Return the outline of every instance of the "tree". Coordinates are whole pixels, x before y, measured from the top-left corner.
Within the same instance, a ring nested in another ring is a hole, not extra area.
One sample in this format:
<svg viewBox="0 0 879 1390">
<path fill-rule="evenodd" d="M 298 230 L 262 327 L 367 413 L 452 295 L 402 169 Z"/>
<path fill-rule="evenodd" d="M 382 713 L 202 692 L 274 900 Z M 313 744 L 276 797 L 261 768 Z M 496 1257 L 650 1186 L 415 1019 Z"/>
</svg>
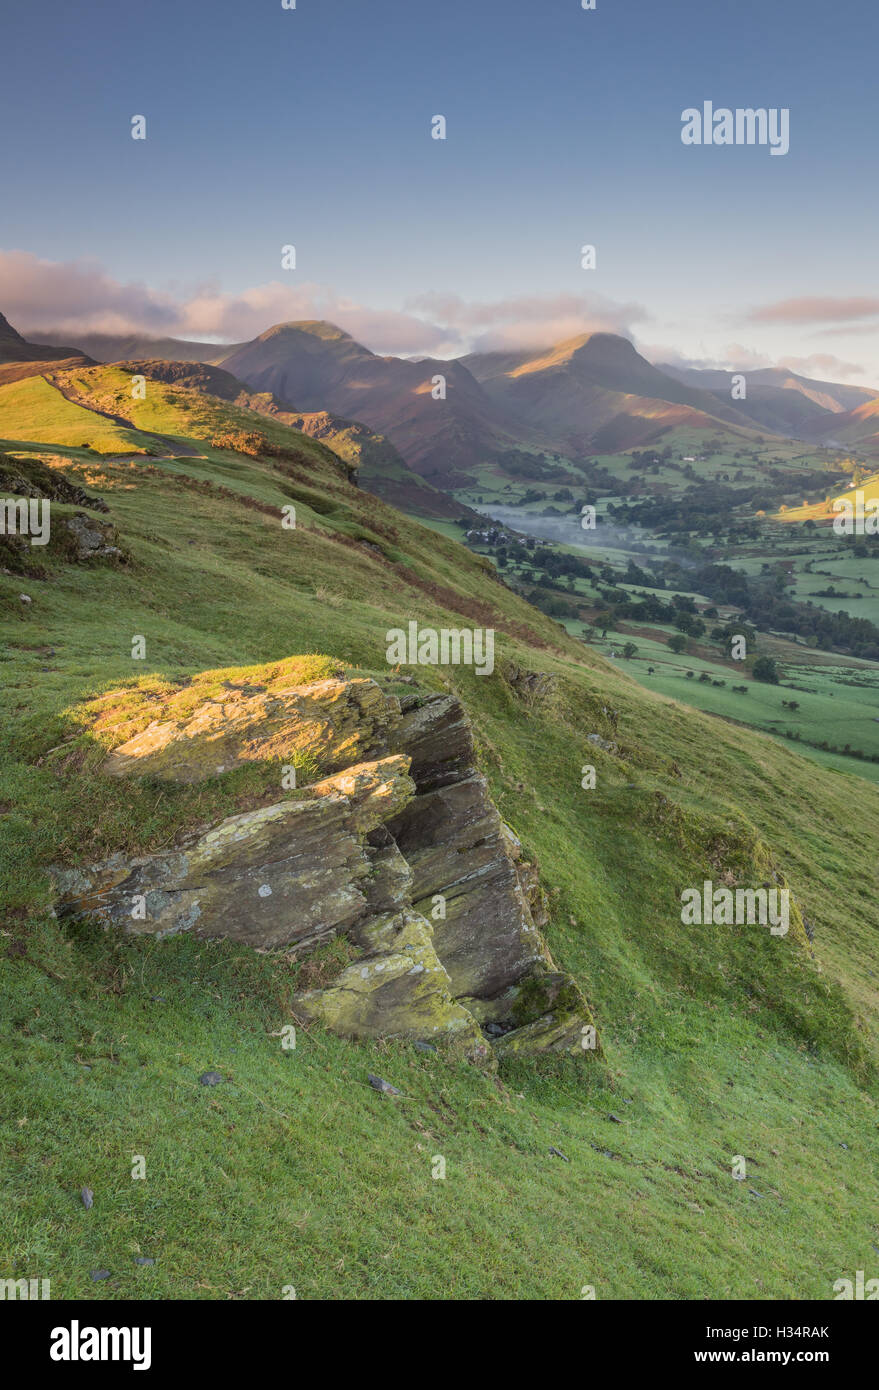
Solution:
<svg viewBox="0 0 879 1390">
<path fill-rule="evenodd" d="M 629 641 L 624 644 L 622 651 L 623 656 L 630 659 L 637 655 L 638 648 L 633 642 Z"/>
<path fill-rule="evenodd" d="M 776 662 L 773 658 L 763 655 L 755 660 L 752 673 L 754 679 L 765 683 L 779 684 L 779 675 Z"/>
<path fill-rule="evenodd" d="M 667 645 L 672 652 L 679 654 L 685 651 L 688 645 L 687 638 L 683 633 L 675 633 L 669 637 Z"/>
</svg>

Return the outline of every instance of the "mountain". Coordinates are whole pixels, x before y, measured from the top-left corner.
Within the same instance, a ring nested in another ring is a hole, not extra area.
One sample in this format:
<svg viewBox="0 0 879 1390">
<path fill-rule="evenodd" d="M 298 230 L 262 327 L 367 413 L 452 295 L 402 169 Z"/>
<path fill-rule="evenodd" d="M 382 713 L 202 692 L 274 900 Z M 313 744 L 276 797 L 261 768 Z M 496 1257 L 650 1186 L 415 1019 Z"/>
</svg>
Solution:
<svg viewBox="0 0 879 1390">
<path fill-rule="evenodd" d="M 283 399 L 294 400 L 302 411 L 329 410 L 361 421 L 390 439 L 412 469 L 437 486 L 449 490 L 470 480 L 470 471 L 506 450 L 537 443 L 530 431 L 509 425 L 502 410 L 496 407 L 464 364 L 454 361 L 427 359 L 416 361 L 374 354 L 336 326 L 321 322 L 279 324 L 223 359 L 222 365 L 257 391 L 271 391 Z M 442 375 L 446 384 L 446 399 L 433 399 L 433 377 Z"/>
<path fill-rule="evenodd" d="M 879 393 L 846 413 L 837 413 L 823 421 L 816 431 L 816 436 L 827 446 L 852 448 L 872 456 L 879 456 Z"/>
<path fill-rule="evenodd" d="M 280 324 L 223 359 L 223 366 L 255 389 L 272 391 L 308 409 L 324 408 L 357 418 L 389 437 L 412 468 L 446 491 L 470 484 L 486 464 L 502 472 L 511 464 L 521 476 L 523 455 L 539 474 L 540 453 L 561 453 L 574 459 L 595 452 L 610 452 L 650 442 L 675 425 L 753 430 L 753 421 L 706 390 L 694 388 L 662 373 L 639 355 L 629 340 L 610 334 L 585 335 L 540 352 L 472 354 L 458 361 L 424 359 L 417 362 L 375 355 L 337 327 L 321 322 Z M 434 400 L 430 385 L 437 374 L 446 380 L 446 400 Z"/>
<path fill-rule="evenodd" d="M 389 440 L 358 421 L 333 415 L 323 407 L 324 394 L 312 380 L 311 386 L 316 404 L 314 409 L 302 411 L 282 401 L 270 390 L 251 390 L 231 372 L 213 364 L 237 353 L 242 345 L 220 345 L 138 335 L 83 335 L 92 355 L 61 345 L 61 335 L 48 334 L 45 344 L 28 342 L 0 313 L 0 385 L 52 371 L 117 362 L 157 380 L 204 392 L 263 414 L 325 443 L 356 470 L 364 487 L 413 514 L 448 520 L 477 516 L 465 506 L 455 502 L 412 470 Z M 348 339 L 361 354 L 373 356 Z M 287 380 L 295 380 L 295 374 L 287 373 Z"/>
<path fill-rule="evenodd" d="M 730 426 L 751 430 L 752 420 L 708 391 L 683 383 L 651 365 L 625 337 L 606 333 L 584 334 L 538 352 L 531 351 L 473 354 L 461 359 L 491 399 L 569 455 L 614 451 L 651 442 L 672 425 L 690 424 L 715 429 L 719 420 Z"/>
<path fill-rule="evenodd" d="M 8 321 L 0 312 L 0 384 L 17 380 L 40 373 L 44 368 L 89 365 L 92 361 L 79 348 L 57 345 L 49 346 L 28 342 Z"/>
<path fill-rule="evenodd" d="M 659 370 L 685 383 L 712 392 L 721 403 L 732 402 L 733 376 L 744 375 L 746 385 L 746 399 L 734 401 L 736 409 L 755 423 L 774 432 L 809 440 L 820 439 L 828 422 L 828 416 L 846 413 L 877 398 L 879 392 L 866 388 L 811 379 L 779 368 L 769 368 L 737 373 L 730 371 L 684 368 L 662 363 Z"/>
<path fill-rule="evenodd" d="M 76 335 L 80 345 L 95 361 L 107 363 L 137 358 L 212 363 L 219 361 L 240 345 L 211 343 L 192 340 L 182 340 L 171 337 L 159 338 L 137 333 L 125 334 L 106 334 L 87 332 Z M 59 331 L 39 332 L 40 342 L 53 345 L 63 341 L 64 335 Z"/>
<path fill-rule="evenodd" d="M 246 344 L 226 345 L 132 336 L 84 335 L 83 346 L 99 359 L 165 366 L 163 379 L 184 381 L 183 366 L 202 369 L 185 377 L 186 384 L 228 400 L 248 397 L 257 411 L 281 415 L 304 432 L 319 430 L 361 467 L 365 484 L 403 508 L 438 517 L 458 515 L 457 506 L 437 494 L 476 489 L 489 472 L 496 481 L 571 480 L 564 461 L 651 445 L 679 426 L 732 434 L 733 448 L 759 430 L 790 438 L 876 450 L 870 404 L 879 394 L 866 388 L 817 381 L 774 368 L 746 373 L 747 399 L 732 400 L 732 373 L 652 365 L 621 335 L 589 332 L 543 349 L 470 354 L 458 360 L 410 359 L 375 354 L 337 326 L 320 320 L 278 324 Z M 73 349 L 27 345 L 7 324 L 11 352 L 72 353 Z M 437 378 L 444 382 L 445 397 L 434 398 Z M 16 366 L 16 374 L 33 374 L 33 365 Z"/>
</svg>

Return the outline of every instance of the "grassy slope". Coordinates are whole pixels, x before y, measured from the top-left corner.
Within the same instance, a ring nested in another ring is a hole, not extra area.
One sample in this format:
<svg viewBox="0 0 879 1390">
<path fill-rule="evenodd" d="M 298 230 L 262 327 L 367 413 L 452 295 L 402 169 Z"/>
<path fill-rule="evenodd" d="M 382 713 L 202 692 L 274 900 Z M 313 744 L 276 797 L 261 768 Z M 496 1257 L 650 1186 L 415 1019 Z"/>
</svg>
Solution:
<svg viewBox="0 0 879 1390">
<path fill-rule="evenodd" d="M 72 445 L 88 442 L 95 452 L 103 454 L 142 450 L 145 443 L 136 433 L 94 414 L 67 400 L 41 376 L 36 376 L 0 387 L 0 445 L 5 446 L 15 441 L 34 441 L 44 443 Z"/>
<path fill-rule="evenodd" d="M 0 576 L 2 622 L 2 1057 L 0 1271 L 52 1277 L 54 1296 L 276 1298 L 292 1283 L 301 1297 L 577 1297 L 587 1283 L 602 1297 L 830 1297 L 833 1279 L 874 1264 L 876 1117 L 869 1058 L 875 1058 L 879 945 L 873 869 L 879 858 L 879 791 L 858 778 L 823 772 L 780 745 L 647 693 L 490 579 L 477 557 L 349 487 L 321 450 L 296 437 L 313 460 L 307 484 L 254 460 L 208 449 L 206 459 L 130 465 L 80 458 L 134 558 L 126 570 L 48 565 L 46 581 Z M 384 631 L 409 620 L 463 626 L 465 611 L 498 629 L 498 671 L 486 680 L 461 669 L 419 671 L 424 687 L 459 689 L 476 723 L 481 760 L 501 809 L 539 858 L 553 911 L 548 937 L 558 962 L 578 975 L 596 1013 L 607 1060 L 571 1071 L 511 1062 L 499 1078 L 392 1043 L 355 1047 L 313 1030 L 285 1053 L 278 1038 L 302 964 L 215 942 L 118 940 L 88 929 L 58 930 L 41 864 L 167 844 L 179 828 L 227 811 L 266 789 L 259 766 L 199 789 L 107 787 L 95 770 L 98 740 L 112 741 L 112 730 L 90 726 L 85 700 L 137 679 L 160 688 L 206 668 L 278 660 L 296 652 L 320 652 L 385 680 Z M 766 842 L 816 931 L 816 958 L 758 928 L 681 927 L 679 890 L 749 860 L 756 836 Z M 536 709 L 521 704 L 501 675 L 507 660 L 557 675 L 557 692 Z M 280 506 L 296 495 L 297 530 L 204 484 L 210 476 L 227 489 Z M 154 403 L 139 425 L 174 435 L 185 427 Z M 405 1097 L 387 1101 L 365 1084 L 368 1070 L 393 1080 Z M 619 741 L 625 761 L 591 748 L 590 731 Z M 729 1165 L 738 1153 L 749 1159 L 748 1182 L 733 1182 Z M 598 765 L 598 789 L 580 790 L 580 766 Z M 147 636 L 147 662 L 131 661 L 132 635 Z M 215 1090 L 196 1084 L 209 1067 L 228 1078 Z M 448 1179 L 430 1179 L 433 1155 L 446 1156 Z M 146 1157 L 147 1180 L 131 1180 L 132 1155 Z M 90 1212 L 78 1200 L 84 1184 L 96 1193 Z M 112 1278 L 93 1285 L 90 1270 L 110 1269 Z M 572 1160 L 548 1158 L 551 1143 Z"/>
</svg>

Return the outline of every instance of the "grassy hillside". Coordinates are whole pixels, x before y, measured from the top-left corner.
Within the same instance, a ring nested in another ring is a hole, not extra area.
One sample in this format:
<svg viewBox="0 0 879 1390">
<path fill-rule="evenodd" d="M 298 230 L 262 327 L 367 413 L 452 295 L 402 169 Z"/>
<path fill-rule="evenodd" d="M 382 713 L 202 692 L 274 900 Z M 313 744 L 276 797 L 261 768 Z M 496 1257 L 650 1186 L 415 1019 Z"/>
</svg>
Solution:
<svg viewBox="0 0 879 1390">
<path fill-rule="evenodd" d="M 251 410 L 322 441 L 356 470 L 359 484 L 394 505 L 411 513 L 438 518 L 459 517 L 464 509 L 452 499 L 429 485 L 410 469 L 390 442 L 358 422 L 340 418 L 325 411 L 299 412 L 270 392 L 251 392 L 230 373 L 221 368 L 200 363 L 148 360 L 124 362 L 124 369 L 173 386 L 192 389 Z M 126 405 L 131 393 L 129 386 L 116 375 L 111 379 L 119 405 Z"/>
<path fill-rule="evenodd" d="M 186 441 L 198 441 L 194 451 L 216 465 L 228 464 L 236 446 L 252 450 L 257 436 L 278 448 L 344 460 L 356 474 L 361 485 L 378 495 L 417 514 L 441 517 L 460 516 L 466 509 L 413 474 L 390 443 L 361 424 L 320 412 L 302 413 L 280 407 L 271 393 L 249 394 L 236 379 L 222 369 L 182 363 L 164 364 L 147 361 L 67 371 L 52 377 L 67 395 L 50 382 L 28 382 L 29 389 L 7 387 L 8 395 L 0 394 L 0 419 L 9 414 L 10 426 L 18 428 L 22 437 L 50 442 L 82 425 L 84 442 L 89 442 L 88 426 L 101 424 L 91 448 L 101 451 L 126 444 L 153 453 L 159 452 L 154 432 L 189 451 Z M 143 399 L 134 394 L 133 374 L 147 376 Z M 132 430 L 103 418 L 109 415 L 130 423 Z M 319 441 L 315 449 L 307 449 L 301 436 Z"/>
<path fill-rule="evenodd" d="M 136 427 L 180 439 L 228 438 L 190 458 L 114 459 L 138 439 L 76 405 L 67 435 L 52 395 L 0 396 L 0 432 L 10 453 L 45 458 L 106 502 L 130 561 L 122 566 L 76 565 L 50 545 L 36 557 L 42 574 L 0 573 L 2 756 L 0 776 L 2 1047 L 0 1267 L 19 1276 L 52 1276 L 54 1297 L 280 1298 L 290 1284 L 301 1298 L 579 1298 L 584 1284 L 605 1297 L 831 1298 L 834 1279 L 875 1265 L 879 929 L 874 867 L 879 860 L 879 790 L 864 780 L 818 767 L 773 741 L 648 692 L 504 587 L 484 560 L 351 486 L 331 451 L 262 417 L 169 388 L 129 407 Z M 413 619 L 436 626 L 496 628 L 496 672 L 483 678 L 463 668 L 417 668 L 422 688 L 458 690 L 475 724 L 480 760 L 501 811 L 539 861 L 552 912 L 547 937 L 558 963 L 580 981 L 598 1021 L 604 1058 L 576 1066 L 508 1060 L 496 1075 L 398 1043 L 352 1045 L 312 1028 L 287 1052 L 278 1039 L 297 981 L 334 970 L 333 953 L 303 960 L 186 939 L 116 939 L 88 926 L 63 930 L 52 916 L 45 866 L 170 845 L 176 834 L 263 796 L 268 772 L 258 764 L 197 787 L 107 784 L 98 767 L 128 698 L 111 693 L 137 686 L 139 701 L 183 687 L 199 672 L 315 654 L 298 674 L 350 668 L 402 690 L 385 661 L 385 631 Z M 771 937 L 765 927 L 682 927 L 680 890 L 728 873 L 762 881 L 773 867 L 785 876 L 814 936 Z M 239 453 L 231 436 L 254 431 L 282 452 Z M 542 696 L 522 697 L 516 668 L 550 675 Z M 391 1100 L 368 1087 L 367 1072 L 387 1077 L 404 1094 Z M 102 408 L 119 384 L 110 375 L 91 396 Z M 583 764 L 596 765 L 596 790 L 581 789 Z M 281 527 L 281 507 L 295 503 L 296 530 Z M 146 637 L 146 660 L 132 660 L 132 636 Z M 734 1156 L 746 1156 L 747 1181 L 731 1177 Z M 446 1157 L 447 1179 L 431 1179 L 434 1156 Z M 225 1078 L 215 1089 L 197 1083 L 211 1068 Z M 146 1179 L 131 1179 L 134 1156 L 146 1158 Z"/>
<path fill-rule="evenodd" d="M 0 386 L 0 447 L 21 441 L 65 445 L 86 445 L 96 453 L 105 454 L 146 450 L 149 446 L 137 433 L 82 408 L 68 400 L 42 376 L 32 376 L 27 379 Z"/>
</svg>

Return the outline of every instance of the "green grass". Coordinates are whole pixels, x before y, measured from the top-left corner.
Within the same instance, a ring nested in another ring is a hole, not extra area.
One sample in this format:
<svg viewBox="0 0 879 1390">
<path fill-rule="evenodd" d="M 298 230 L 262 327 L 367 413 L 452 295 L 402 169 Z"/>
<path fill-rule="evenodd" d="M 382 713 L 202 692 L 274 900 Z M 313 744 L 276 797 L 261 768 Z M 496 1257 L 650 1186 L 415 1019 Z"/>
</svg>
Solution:
<svg viewBox="0 0 879 1390">
<path fill-rule="evenodd" d="M 135 430 L 128 430 L 67 400 L 40 375 L 0 387 L 0 448 L 22 447 L 21 441 L 50 444 L 89 445 L 96 453 L 103 454 L 144 451 L 149 443 Z"/>
<path fill-rule="evenodd" d="M 716 715 L 741 722 L 779 737 L 799 736 L 806 756 L 822 752 L 810 746 L 826 742 L 842 750 L 847 744 L 869 756 L 879 756 L 879 670 L 873 665 L 865 665 L 860 673 L 855 666 L 782 665 L 782 683 L 771 685 L 752 680 L 747 669 L 736 669 L 732 663 L 709 660 L 693 652 L 673 654 L 663 642 L 638 636 L 633 639 L 639 651 L 631 660 L 620 655 L 626 632 L 620 632 L 601 643 L 601 647 L 616 649 L 619 666 L 652 689 Z M 839 758 L 832 764 L 875 781 L 879 779 L 879 766 L 864 759 Z M 721 687 L 698 679 L 702 673 L 726 683 Z M 798 710 L 784 709 L 782 701 L 797 702 Z M 747 695 L 732 689 L 746 685 Z"/>
<path fill-rule="evenodd" d="M 121 943 L 82 931 L 59 951 L 64 985 L 32 969 L 15 1002 L 5 1091 L 4 1162 L 4 1245 L 21 1273 L 51 1275 L 54 1298 L 279 1298 L 290 1284 L 299 1298 L 576 1299 L 588 1283 L 600 1298 L 828 1298 L 833 1277 L 873 1265 L 874 1216 L 865 1179 L 875 1112 L 842 1070 L 768 1040 L 745 1008 L 702 1025 L 698 1003 L 684 996 L 666 1002 L 666 1034 L 629 1051 L 624 1076 L 544 1077 L 522 1063 L 501 1081 L 397 1044 L 354 1046 L 328 1036 L 298 1034 L 295 1051 L 279 1044 L 295 968 L 214 942 Z M 388 1078 L 404 1095 L 387 1100 L 368 1086 L 368 1071 Z M 730 1163 L 740 1153 L 749 1161 L 747 1182 L 733 1181 Z M 197 1083 L 204 1070 L 217 1069 L 226 1080 L 212 1089 Z M 446 1180 L 431 1178 L 437 1155 L 446 1159 Z M 135 1157 L 145 1159 L 146 1178 L 131 1178 Z M 88 1185 L 95 1206 L 86 1211 L 77 1194 Z M 91 1282 L 95 1269 L 111 1270 L 109 1281 Z M 156 1259 L 153 1267 L 135 1266 L 136 1256 Z M 549 1157 L 551 1144 L 571 1161 Z"/>
<path fill-rule="evenodd" d="M 66 474 L 101 492 L 132 560 L 126 568 L 74 566 L 47 551 L 44 579 L 0 575 L 0 902 L 0 1030 L 0 1274 L 52 1278 L 53 1297 L 280 1298 L 286 1284 L 304 1298 L 577 1298 L 587 1283 L 603 1298 L 831 1298 L 834 1279 L 875 1266 L 879 925 L 871 866 L 879 857 L 879 791 L 862 778 L 828 772 L 784 745 L 646 690 L 496 581 L 482 559 L 351 487 L 325 453 L 298 435 L 306 457 L 294 478 L 265 461 L 226 453 L 130 467 L 71 451 Z M 417 670 L 423 689 L 457 689 L 474 719 L 479 760 L 501 811 L 539 861 L 551 911 L 547 937 L 557 963 L 580 981 L 596 1017 L 605 1057 L 578 1065 L 506 1061 L 497 1077 L 443 1055 L 424 1056 L 402 1043 L 351 1044 L 312 1028 L 289 1053 L 279 1043 L 302 962 L 224 943 L 115 937 L 61 927 L 51 914 L 47 865 L 153 848 L 266 792 L 266 770 L 258 764 L 194 788 L 106 783 L 98 762 L 117 722 L 140 717 L 149 690 L 183 699 L 198 673 L 320 652 L 304 670 L 354 669 L 395 686 L 384 659 L 385 630 L 408 622 L 496 627 L 496 672 L 484 679 L 463 668 Z M 814 956 L 795 934 L 774 939 L 762 928 L 682 927 L 680 890 L 732 870 L 757 878 L 775 864 L 815 931 Z M 504 676 L 509 663 L 555 677 L 543 703 L 523 703 Z M 293 486 L 304 496 L 294 532 L 244 499 L 281 508 Z M 367 1086 L 368 1071 L 392 1080 L 404 1097 L 387 1100 Z M 157 411 L 143 427 L 176 434 L 174 414 Z M 585 762 L 599 772 L 594 792 L 579 786 Z M 733 1182 L 731 1162 L 746 1155 L 749 1180 Z M 146 661 L 131 659 L 133 635 L 147 637 Z M 617 755 L 595 749 L 590 732 L 618 743 Z M 227 1078 L 215 1089 L 197 1083 L 210 1068 Z M 431 1178 L 433 1156 L 446 1157 L 446 1181 Z M 133 1156 L 146 1158 L 146 1180 L 131 1179 Z M 84 1185 L 96 1194 L 91 1211 L 78 1198 Z M 112 1278 L 93 1285 L 90 1270 L 110 1269 Z"/>
</svg>

